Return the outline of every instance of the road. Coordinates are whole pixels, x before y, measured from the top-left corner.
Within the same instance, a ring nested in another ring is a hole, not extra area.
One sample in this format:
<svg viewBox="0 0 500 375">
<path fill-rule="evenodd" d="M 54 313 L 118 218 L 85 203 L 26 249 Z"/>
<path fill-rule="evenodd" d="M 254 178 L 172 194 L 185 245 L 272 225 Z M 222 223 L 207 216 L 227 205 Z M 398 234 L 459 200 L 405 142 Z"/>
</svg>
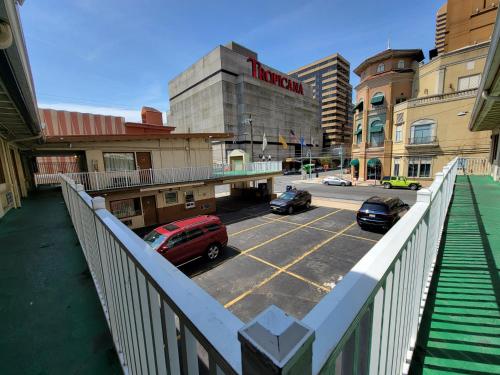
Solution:
<svg viewBox="0 0 500 375">
<path fill-rule="evenodd" d="M 354 186 L 350 187 L 332 186 L 325 185 L 318 183 L 307 183 L 301 182 L 301 175 L 292 175 L 290 176 L 280 176 L 275 178 L 274 191 L 278 193 L 285 191 L 287 185 L 292 185 L 297 188 L 307 190 L 314 196 L 325 198 L 346 200 L 359 201 L 363 201 L 373 196 L 377 195 L 383 197 L 398 197 L 408 204 L 414 204 L 416 200 L 416 192 L 404 189 L 384 189 L 381 185 L 373 186 Z M 229 185 L 216 186 L 216 193 L 229 192 Z M 319 174 L 321 179 L 333 173 L 338 174 L 338 172 L 327 172 Z"/>
</svg>

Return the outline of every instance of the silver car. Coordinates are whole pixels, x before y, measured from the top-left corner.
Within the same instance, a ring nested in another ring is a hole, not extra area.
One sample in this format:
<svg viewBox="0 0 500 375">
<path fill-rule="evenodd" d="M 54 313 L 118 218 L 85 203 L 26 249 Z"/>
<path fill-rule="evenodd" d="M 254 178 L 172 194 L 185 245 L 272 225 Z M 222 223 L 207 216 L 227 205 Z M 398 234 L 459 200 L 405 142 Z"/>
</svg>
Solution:
<svg viewBox="0 0 500 375">
<path fill-rule="evenodd" d="M 348 186 L 352 185 L 351 181 L 335 176 L 328 176 L 323 179 L 323 184 L 330 185 L 344 186 Z"/>
</svg>

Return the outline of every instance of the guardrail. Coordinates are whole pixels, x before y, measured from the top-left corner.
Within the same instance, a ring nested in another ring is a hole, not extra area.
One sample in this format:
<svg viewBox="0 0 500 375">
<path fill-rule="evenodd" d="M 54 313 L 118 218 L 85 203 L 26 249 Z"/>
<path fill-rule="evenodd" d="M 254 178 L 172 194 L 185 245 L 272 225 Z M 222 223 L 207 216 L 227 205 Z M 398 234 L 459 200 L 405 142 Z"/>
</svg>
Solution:
<svg viewBox="0 0 500 375">
<path fill-rule="evenodd" d="M 437 102 L 442 101 L 453 99 L 460 99 L 466 97 L 475 97 L 477 94 L 477 89 L 467 89 L 469 90 L 456 91 L 458 92 L 444 94 L 434 95 L 418 98 L 408 100 L 405 102 L 408 107 L 413 107 Z"/>
<path fill-rule="evenodd" d="M 488 159 L 484 158 L 467 158 L 460 157 L 458 160 L 458 173 L 462 175 L 487 175 L 491 174 L 491 170 L 492 166 Z"/>
<path fill-rule="evenodd" d="M 75 183 L 82 184 L 86 191 L 95 191 L 151 185 L 168 184 L 173 183 L 199 181 L 229 177 L 248 176 L 255 174 L 276 173 L 282 170 L 281 162 L 277 161 L 269 162 L 256 162 L 243 164 L 236 167 L 232 167 L 227 165 L 177 168 L 153 169 L 148 169 L 125 171 L 88 172 L 70 173 L 64 174 L 76 182 Z M 35 185 L 52 184 L 60 183 L 58 174 L 35 174 Z"/>
<path fill-rule="evenodd" d="M 437 144 L 437 137 L 435 136 L 422 136 L 420 137 L 412 137 L 408 138 L 408 142 L 407 145 L 433 145 Z"/>
<path fill-rule="evenodd" d="M 61 185 L 64 199 L 96 287 L 117 352 L 125 374 L 199 374 L 203 365 L 210 374 L 230 374 L 241 373 L 241 352 L 237 334 L 243 323 L 181 272 L 153 250 L 141 239 L 104 208 L 104 198 L 91 198 L 83 189 L 83 185 L 77 185 L 67 176 L 61 174 Z"/>
<path fill-rule="evenodd" d="M 400 374 L 404 371 L 416 340 L 421 314 L 421 308 L 424 304 L 438 249 L 448 207 L 452 194 L 458 164 L 458 160 L 454 158 L 436 177 L 429 189 L 423 189 L 418 192 L 416 204 L 409 211 L 354 267 L 335 288 L 332 292 L 328 294 L 305 316 L 302 322 L 313 329 L 317 335 L 312 347 L 312 363 L 313 373 L 357 374 Z"/>
</svg>

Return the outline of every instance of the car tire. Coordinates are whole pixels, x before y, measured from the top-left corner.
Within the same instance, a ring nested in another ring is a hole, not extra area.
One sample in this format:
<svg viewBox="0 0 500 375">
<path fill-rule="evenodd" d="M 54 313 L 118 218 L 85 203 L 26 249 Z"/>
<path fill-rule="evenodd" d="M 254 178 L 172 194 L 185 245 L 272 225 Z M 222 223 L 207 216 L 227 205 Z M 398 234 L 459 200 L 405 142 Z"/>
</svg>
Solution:
<svg viewBox="0 0 500 375">
<path fill-rule="evenodd" d="M 383 185 L 385 189 L 390 189 L 392 187 L 390 183 L 384 183 L 384 185 Z"/>
<path fill-rule="evenodd" d="M 307 201 L 305 207 L 308 211 L 309 210 L 311 206 L 311 202 L 309 201 Z"/>
<path fill-rule="evenodd" d="M 346 185 L 343 181 L 341 184 L 342 187 L 345 187 Z"/>
<path fill-rule="evenodd" d="M 412 184 L 409 186 L 410 190 L 414 191 L 418 189 L 418 186 L 414 184 Z"/>
<path fill-rule="evenodd" d="M 206 257 L 207 257 L 209 261 L 213 261 L 217 259 L 220 255 L 222 251 L 222 250 L 221 246 L 217 243 L 213 243 L 207 248 Z"/>
<path fill-rule="evenodd" d="M 294 210 L 293 206 L 290 206 L 287 211 L 287 213 L 291 215 L 292 213 L 293 215 Z"/>
</svg>

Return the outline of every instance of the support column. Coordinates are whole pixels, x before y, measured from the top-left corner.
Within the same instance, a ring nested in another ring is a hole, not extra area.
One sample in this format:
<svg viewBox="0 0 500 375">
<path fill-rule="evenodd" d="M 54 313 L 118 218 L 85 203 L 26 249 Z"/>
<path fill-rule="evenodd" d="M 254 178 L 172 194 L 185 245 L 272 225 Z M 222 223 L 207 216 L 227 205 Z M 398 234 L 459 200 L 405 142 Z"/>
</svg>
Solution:
<svg viewBox="0 0 500 375">
<path fill-rule="evenodd" d="M 238 332 L 238 338 L 241 344 L 242 356 L 242 375 L 257 374 L 261 375 L 290 374 L 310 375 L 312 371 L 312 345 L 315 336 L 313 331 L 301 322 L 286 314 L 276 306 L 272 305 L 265 310 Z"/>
</svg>

